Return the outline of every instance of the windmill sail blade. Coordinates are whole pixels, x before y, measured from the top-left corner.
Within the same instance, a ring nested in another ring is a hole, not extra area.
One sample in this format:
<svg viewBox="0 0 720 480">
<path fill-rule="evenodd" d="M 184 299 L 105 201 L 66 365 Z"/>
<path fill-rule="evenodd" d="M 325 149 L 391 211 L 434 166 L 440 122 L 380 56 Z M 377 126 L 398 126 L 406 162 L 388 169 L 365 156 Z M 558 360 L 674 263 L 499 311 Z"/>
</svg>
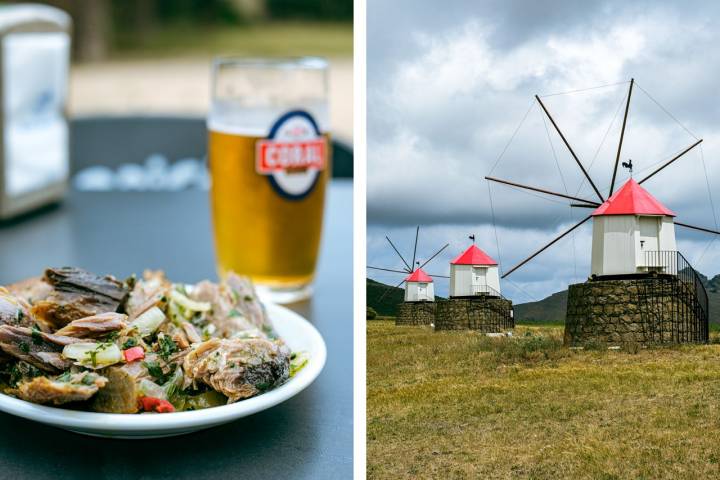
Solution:
<svg viewBox="0 0 720 480">
<path fill-rule="evenodd" d="M 541 253 L 571 232 L 583 224 L 593 216 L 590 215 L 560 235 L 527 258 L 507 272 L 503 274 L 501 278 L 505 278 L 516 270 L 524 265 Z"/>
<path fill-rule="evenodd" d="M 426 261 L 421 265 L 420 266 L 419 268 L 422 268 L 439 254 L 446 248 L 449 246 L 449 242 L 434 254 Z"/>
<path fill-rule="evenodd" d="M 590 208 L 594 209 L 598 207 L 598 205 L 584 204 L 571 203 L 570 206 L 570 207 L 581 208 Z"/>
<path fill-rule="evenodd" d="M 387 235 L 386 237 L 385 237 L 390 244 L 393 249 L 397 254 L 406 266 L 410 274 L 413 270 L 413 268 L 409 265 L 389 238 Z"/>
<path fill-rule="evenodd" d="M 631 97 L 634 83 L 634 79 L 631 79 L 630 84 L 624 115 L 620 137 L 616 158 L 610 188 L 608 195 L 608 199 L 613 193 L 614 187 L 618 165 L 620 157 L 628 115 Z"/>
<path fill-rule="evenodd" d="M 412 263 L 412 267 L 414 271 L 415 266 L 416 256 L 417 247 L 419 232 L 419 226 L 418 224 L 416 231 L 416 235 L 413 253 Z"/>
<path fill-rule="evenodd" d="M 394 289 L 398 288 L 405 282 L 404 278 L 401 282 L 393 287 L 388 285 L 385 290 L 381 296 L 378 300 L 378 302 L 382 301 L 388 293 Z"/>
<path fill-rule="evenodd" d="M 428 274 L 428 276 L 438 278 L 451 278 L 448 276 L 444 275 Z"/>
<path fill-rule="evenodd" d="M 638 182 L 639 185 L 646 181 L 659 172 L 677 160 L 698 145 L 704 141 L 701 139 L 696 142 L 662 165 L 650 174 Z"/>
<path fill-rule="evenodd" d="M 552 195 L 575 201 L 583 202 L 592 206 L 596 207 L 600 205 L 599 203 L 592 201 L 568 195 L 552 191 L 530 186 L 488 176 L 485 177 L 486 180 L 508 185 L 529 190 L 535 191 L 541 193 Z"/>
<path fill-rule="evenodd" d="M 594 190 L 600 200 L 601 203 L 604 202 L 604 198 L 602 196 L 581 162 L 577 156 L 562 132 L 559 128 L 555 121 L 543 103 L 538 95 L 534 96 L 551 122 L 557 132 L 563 141 L 565 145 L 580 168 L 582 172 Z"/>
<path fill-rule="evenodd" d="M 402 270 L 397 270 L 384 268 L 371 266 L 367 266 L 366 268 L 376 270 L 391 272 L 396 273 L 406 274 L 409 272 Z"/>
<path fill-rule="evenodd" d="M 720 235 L 720 231 L 710 229 L 702 227 L 693 226 L 688 224 L 677 222 L 675 220 L 674 224 L 680 226 L 687 228 L 705 232 L 708 233 L 716 234 Z"/>
</svg>

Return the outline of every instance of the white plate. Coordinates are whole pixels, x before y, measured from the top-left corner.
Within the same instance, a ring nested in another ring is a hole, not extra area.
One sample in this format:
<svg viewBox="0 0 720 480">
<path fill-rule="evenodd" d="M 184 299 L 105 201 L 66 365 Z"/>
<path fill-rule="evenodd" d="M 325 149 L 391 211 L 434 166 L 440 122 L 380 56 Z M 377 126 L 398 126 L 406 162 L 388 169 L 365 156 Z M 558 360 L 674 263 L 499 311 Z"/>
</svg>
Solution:
<svg viewBox="0 0 720 480">
<path fill-rule="evenodd" d="M 117 438 L 154 438 L 184 434 L 230 422 L 272 407 L 296 395 L 312 383 L 322 370 L 326 360 L 326 346 L 319 332 L 305 319 L 289 309 L 273 304 L 266 304 L 267 313 L 277 332 L 293 351 L 307 351 L 310 357 L 306 366 L 285 384 L 258 396 L 229 405 L 193 411 L 158 414 L 114 414 L 74 411 L 35 404 L 0 394 L 0 411 L 53 426 L 88 435 Z"/>
</svg>

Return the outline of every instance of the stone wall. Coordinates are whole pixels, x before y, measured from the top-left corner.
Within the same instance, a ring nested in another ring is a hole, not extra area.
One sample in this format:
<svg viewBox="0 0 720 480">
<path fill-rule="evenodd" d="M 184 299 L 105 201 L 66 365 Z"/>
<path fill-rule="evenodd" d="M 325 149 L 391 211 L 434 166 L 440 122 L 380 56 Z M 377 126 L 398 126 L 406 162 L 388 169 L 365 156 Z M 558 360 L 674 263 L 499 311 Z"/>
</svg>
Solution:
<svg viewBox="0 0 720 480">
<path fill-rule="evenodd" d="M 399 304 L 395 324 L 398 325 L 410 325 L 412 326 L 425 325 L 429 326 L 434 322 L 436 309 L 436 302 L 404 302 Z"/>
<path fill-rule="evenodd" d="M 706 321 L 696 302 L 691 301 L 694 297 L 691 289 L 676 277 L 660 276 L 631 279 L 613 280 L 591 280 L 584 283 L 569 286 L 564 342 L 570 346 L 596 345 L 619 346 L 626 344 L 656 344 L 705 342 Z"/>
<path fill-rule="evenodd" d="M 470 298 L 454 298 L 437 302 L 435 321 L 435 330 L 462 330 L 471 329 L 486 333 L 502 332 L 514 327 L 514 322 L 511 314 L 512 310 L 512 302 L 504 298 L 479 296 Z"/>
</svg>

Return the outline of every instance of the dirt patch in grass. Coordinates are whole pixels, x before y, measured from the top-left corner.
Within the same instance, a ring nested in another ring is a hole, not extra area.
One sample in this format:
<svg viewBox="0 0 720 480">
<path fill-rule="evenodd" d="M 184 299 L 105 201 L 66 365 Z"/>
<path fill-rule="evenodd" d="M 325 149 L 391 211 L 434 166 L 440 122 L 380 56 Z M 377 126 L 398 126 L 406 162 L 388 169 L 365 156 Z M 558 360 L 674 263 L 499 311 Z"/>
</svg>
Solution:
<svg viewBox="0 0 720 480">
<path fill-rule="evenodd" d="M 633 351 L 571 350 L 562 346 L 562 327 L 519 327 L 511 338 L 491 338 L 471 332 L 433 332 L 431 328 L 394 326 L 391 322 L 368 322 L 368 426 L 367 461 L 369 478 L 691 478 L 720 476 L 720 344 L 656 349 L 637 349 Z"/>
</svg>

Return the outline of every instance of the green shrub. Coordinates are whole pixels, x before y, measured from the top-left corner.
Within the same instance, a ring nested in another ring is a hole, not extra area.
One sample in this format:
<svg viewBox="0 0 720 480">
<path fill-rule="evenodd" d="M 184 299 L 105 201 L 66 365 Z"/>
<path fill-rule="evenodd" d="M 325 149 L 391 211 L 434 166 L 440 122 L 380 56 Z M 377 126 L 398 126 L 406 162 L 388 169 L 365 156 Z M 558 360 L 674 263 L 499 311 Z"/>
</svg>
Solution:
<svg viewBox="0 0 720 480">
<path fill-rule="evenodd" d="M 366 310 L 366 319 L 368 320 L 372 320 L 376 318 L 377 317 L 377 313 L 373 308 L 368 306 Z"/>
</svg>

